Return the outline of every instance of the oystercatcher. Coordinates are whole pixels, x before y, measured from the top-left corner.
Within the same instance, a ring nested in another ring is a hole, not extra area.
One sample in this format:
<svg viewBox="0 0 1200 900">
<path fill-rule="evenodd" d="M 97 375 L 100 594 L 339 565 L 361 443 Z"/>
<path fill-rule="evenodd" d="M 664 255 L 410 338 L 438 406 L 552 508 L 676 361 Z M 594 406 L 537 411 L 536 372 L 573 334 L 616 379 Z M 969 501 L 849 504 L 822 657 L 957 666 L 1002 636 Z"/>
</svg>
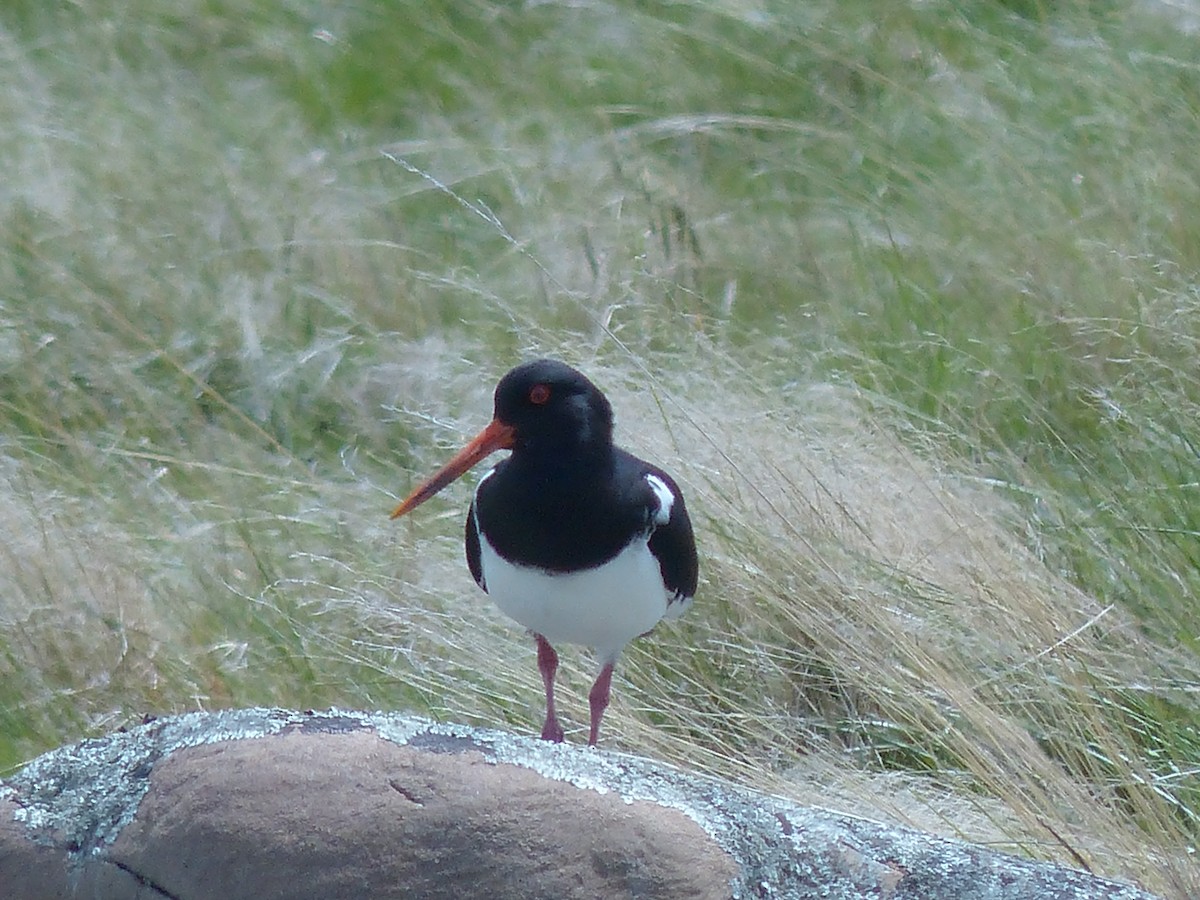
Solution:
<svg viewBox="0 0 1200 900">
<path fill-rule="evenodd" d="M 558 659 L 553 643 L 569 642 L 594 648 L 602 666 L 589 694 L 590 718 L 589 745 L 595 745 L 609 697 L 614 664 L 627 642 L 650 631 L 663 617 L 675 618 L 690 605 L 697 585 L 698 563 L 692 528 L 680 489 L 665 471 L 613 445 L 613 412 L 605 395 L 580 372 L 554 359 L 541 359 L 516 366 L 501 379 L 494 393 L 494 420 L 443 467 L 394 509 L 393 520 L 417 507 L 497 449 L 513 451 L 479 481 L 465 524 L 466 561 L 477 584 L 495 600 L 501 610 L 533 633 L 546 697 L 546 716 L 541 738 L 560 743 L 565 735 L 556 715 L 554 688 Z"/>
</svg>

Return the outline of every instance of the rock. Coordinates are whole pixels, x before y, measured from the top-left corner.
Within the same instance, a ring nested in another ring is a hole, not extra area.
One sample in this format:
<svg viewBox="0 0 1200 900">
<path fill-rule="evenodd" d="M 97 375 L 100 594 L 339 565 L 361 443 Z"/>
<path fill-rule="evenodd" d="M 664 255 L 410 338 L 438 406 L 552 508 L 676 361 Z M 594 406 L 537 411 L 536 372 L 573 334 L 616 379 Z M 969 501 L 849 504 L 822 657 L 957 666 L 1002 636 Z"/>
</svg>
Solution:
<svg viewBox="0 0 1200 900">
<path fill-rule="evenodd" d="M 1079 872 L 796 804 L 636 757 L 396 715 L 251 709 L 174 717 L 47 753 L 0 785 L 0 896 L 8 900 L 172 898 L 176 900 L 292 898 L 641 898 L 796 897 L 986 900 L 993 898 L 1150 898 L 1145 892 Z"/>
</svg>

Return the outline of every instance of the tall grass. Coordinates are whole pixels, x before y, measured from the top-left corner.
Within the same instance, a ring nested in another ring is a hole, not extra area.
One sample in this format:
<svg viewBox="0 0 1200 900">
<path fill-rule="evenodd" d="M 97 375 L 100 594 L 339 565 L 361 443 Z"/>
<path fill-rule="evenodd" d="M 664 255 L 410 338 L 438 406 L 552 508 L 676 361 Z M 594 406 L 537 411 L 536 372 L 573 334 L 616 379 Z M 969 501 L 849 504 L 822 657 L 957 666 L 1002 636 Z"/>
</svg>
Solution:
<svg viewBox="0 0 1200 900">
<path fill-rule="evenodd" d="M 10 4 L 1 15 L 0 178 L 0 768 L 153 713 L 250 704 L 398 708 L 532 733 L 541 716 L 531 645 L 476 591 L 460 559 L 465 485 L 396 526 L 385 519 L 393 501 L 487 419 L 494 379 L 530 354 L 556 354 L 585 368 L 614 398 L 621 441 L 677 474 L 696 518 L 704 575 L 694 614 L 631 647 L 621 668 L 607 742 L 829 806 L 901 821 L 1134 880 L 1171 897 L 1195 896 L 1198 798 L 1197 513 L 1197 174 L 1199 75 L 1185 8 L 1071 3 L 550 4 L 187 3 Z M 592 661 L 583 652 L 565 657 L 564 710 L 579 730 Z"/>
</svg>

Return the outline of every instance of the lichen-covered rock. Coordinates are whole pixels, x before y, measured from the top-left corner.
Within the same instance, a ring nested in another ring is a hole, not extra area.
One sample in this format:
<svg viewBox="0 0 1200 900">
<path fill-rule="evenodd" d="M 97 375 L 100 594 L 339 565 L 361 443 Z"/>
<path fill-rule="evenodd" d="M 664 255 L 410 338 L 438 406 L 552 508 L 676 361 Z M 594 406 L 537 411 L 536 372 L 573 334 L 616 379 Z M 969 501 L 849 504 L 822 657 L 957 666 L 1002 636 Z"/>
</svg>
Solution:
<svg viewBox="0 0 1200 900">
<path fill-rule="evenodd" d="M 993 898 L 1150 898 L 1145 892 L 1068 869 L 997 854 L 968 845 L 805 807 L 638 758 L 400 716 L 343 712 L 307 713 L 254 709 L 174 717 L 46 754 L 0 785 L 0 896 L 8 900 L 63 898 L 221 898 L 562 898 L 797 897 L 986 900 Z"/>
</svg>

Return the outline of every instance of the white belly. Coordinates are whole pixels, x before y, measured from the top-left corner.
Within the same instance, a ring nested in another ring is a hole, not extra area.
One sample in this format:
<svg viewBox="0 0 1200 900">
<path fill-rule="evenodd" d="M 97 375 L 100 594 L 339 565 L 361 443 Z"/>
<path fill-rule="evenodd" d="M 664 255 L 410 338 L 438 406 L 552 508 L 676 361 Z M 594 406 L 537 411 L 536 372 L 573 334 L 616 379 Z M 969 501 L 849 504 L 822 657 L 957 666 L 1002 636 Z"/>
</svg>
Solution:
<svg viewBox="0 0 1200 900">
<path fill-rule="evenodd" d="M 668 597 L 657 560 L 653 557 L 644 538 L 637 538 L 609 562 L 583 572 L 554 574 L 541 569 L 516 566 L 503 559 L 481 534 L 481 562 L 487 591 L 503 612 L 525 627 L 543 636 L 552 644 L 564 642 L 589 646 L 606 656 L 615 656 L 626 643 L 654 627 L 666 614 Z"/>
</svg>

